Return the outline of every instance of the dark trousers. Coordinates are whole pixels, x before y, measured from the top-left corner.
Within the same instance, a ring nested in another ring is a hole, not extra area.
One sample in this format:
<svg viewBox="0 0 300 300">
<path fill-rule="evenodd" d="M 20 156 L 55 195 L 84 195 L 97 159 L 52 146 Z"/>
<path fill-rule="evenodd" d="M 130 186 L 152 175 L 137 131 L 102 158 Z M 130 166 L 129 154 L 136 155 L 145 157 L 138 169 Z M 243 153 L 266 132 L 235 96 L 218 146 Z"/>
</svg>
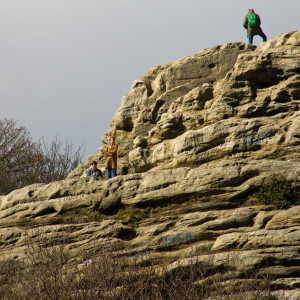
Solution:
<svg viewBox="0 0 300 300">
<path fill-rule="evenodd" d="M 248 35 L 249 44 L 252 45 L 253 41 L 253 39 L 254 35 Z M 267 39 L 266 35 L 262 32 L 262 33 L 258 35 L 261 36 L 263 40 L 263 42 L 267 41 Z"/>
</svg>

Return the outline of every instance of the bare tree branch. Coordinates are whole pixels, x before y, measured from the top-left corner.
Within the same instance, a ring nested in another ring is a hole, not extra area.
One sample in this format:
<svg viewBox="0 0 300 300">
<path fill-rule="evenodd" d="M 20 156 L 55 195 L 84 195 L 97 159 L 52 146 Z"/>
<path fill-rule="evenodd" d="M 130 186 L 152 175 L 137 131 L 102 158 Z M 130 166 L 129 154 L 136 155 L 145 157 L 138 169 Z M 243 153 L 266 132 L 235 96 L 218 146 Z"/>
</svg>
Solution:
<svg viewBox="0 0 300 300">
<path fill-rule="evenodd" d="M 78 149 L 74 149 L 72 142 L 66 140 L 64 145 L 57 137 L 48 145 L 43 138 L 37 143 L 33 142 L 28 130 L 24 127 L 18 125 L 16 121 L 5 119 L 0 121 L 0 194 L 7 194 L 13 190 L 35 183 L 47 183 L 53 181 L 60 180 L 64 178 L 75 168 L 82 163 L 83 152 L 83 147 L 79 145 Z"/>
</svg>

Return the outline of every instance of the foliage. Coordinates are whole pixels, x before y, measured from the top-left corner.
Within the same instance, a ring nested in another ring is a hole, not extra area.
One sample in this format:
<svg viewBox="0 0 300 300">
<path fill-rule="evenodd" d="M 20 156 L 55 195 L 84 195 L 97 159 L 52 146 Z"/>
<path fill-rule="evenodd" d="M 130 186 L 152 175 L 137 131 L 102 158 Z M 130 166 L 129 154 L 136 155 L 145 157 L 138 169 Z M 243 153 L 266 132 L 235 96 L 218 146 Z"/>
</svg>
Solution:
<svg viewBox="0 0 300 300">
<path fill-rule="evenodd" d="M 0 194 L 7 194 L 12 191 L 30 184 L 37 183 L 47 183 L 65 178 L 70 172 L 82 162 L 82 149 L 81 145 L 77 150 L 73 150 L 73 145 L 68 140 L 64 144 L 56 138 L 49 146 L 42 138 L 39 142 L 33 142 L 28 130 L 23 126 L 19 126 L 15 120 L 0 120 Z"/>
<path fill-rule="evenodd" d="M 268 178 L 265 182 L 260 189 L 254 196 L 259 199 L 261 204 L 270 205 L 274 205 L 278 209 L 285 209 L 291 206 L 299 204 L 299 199 L 297 199 L 297 195 L 295 190 L 290 182 L 286 180 L 284 176 L 280 174 L 276 174 Z"/>
</svg>

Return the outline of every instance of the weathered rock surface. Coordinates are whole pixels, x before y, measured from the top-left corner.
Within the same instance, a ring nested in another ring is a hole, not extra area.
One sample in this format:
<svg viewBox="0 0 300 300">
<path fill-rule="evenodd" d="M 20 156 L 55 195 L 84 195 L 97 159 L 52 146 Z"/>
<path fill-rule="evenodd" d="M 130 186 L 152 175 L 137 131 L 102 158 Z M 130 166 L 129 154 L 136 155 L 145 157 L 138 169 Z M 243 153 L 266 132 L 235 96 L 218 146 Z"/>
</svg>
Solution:
<svg viewBox="0 0 300 300">
<path fill-rule="evenodd" d="M 119 146 L 119 177 L 108 180 L 99 181 L 84 178 L 85 172 L 93 159 L 103 164 L 105 160 L 104 147 L 88 157 L 87 161 L 71 173 L 66 180 L 29 186 L 0 197 L 0 260 L 23 259 L 28 236 L 35 236 L 37 227 L 43 239 L 57 238 L 67 233 L 69 250 L 72 255 L 93 247 L 108 248 L 115 244 L 122 245 L 122 254 L 132 259 L 151 259 L 159 265 L 166 264 L 172 269 L 202 262 L 213 268 L 223 266 L 236 269 L 238 278 L 260 266 L 261 274 L 269 272 L 275 275 L 273 286 L 297 294 L 300 274 L 300 205 L 284 210 L 276 210 L 272 205 L 261 205 L 252 201 L 250 197 L 273 174 L 281 174 L 296 187 L 299 194 L 300 186 L 300 31 L 285 34 L 261 44 L 258 48 L 240 43 L 234 43 L 203 50 L 192 56 L 148 70 L 144 76 L 134 82 L 130 93 L 123 98 L 121 105 L 113 118 L 110 129 L 103 138 L 104 143 L 110 135 L 115 135 Z"/>
</svg>

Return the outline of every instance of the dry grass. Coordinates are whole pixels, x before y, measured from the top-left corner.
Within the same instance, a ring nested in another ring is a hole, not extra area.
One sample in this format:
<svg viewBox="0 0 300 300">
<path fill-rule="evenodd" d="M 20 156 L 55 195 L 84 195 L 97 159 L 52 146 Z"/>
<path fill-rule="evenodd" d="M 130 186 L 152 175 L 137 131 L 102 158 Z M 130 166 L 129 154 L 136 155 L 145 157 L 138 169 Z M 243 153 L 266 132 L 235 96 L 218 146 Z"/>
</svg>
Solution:
<svg viewBox="0 0 300 300">
<path fill-rule="evenodd" d="M 45 244 L 43 239 L 39 236 L 33 241 L 27 243 L 26 258 L 22 263 L 6 263 L 0 266 L 0 299 L 12 299 L 16 300 L 23 299 L 51 299 L 60 300 L 64 299 L 107 300 L 120 300 L 139 299 L 143 300 L 212 299 L 256 299 L 272 300 L 277 298 L 271 295 L 270 286 L 270 278 L 258 278 L 254 275 L 247 279 L 236 279 L 234 270 L 219 270 L 208 268 L 200 262 L 190 266 L 169 270 L 165 267 L 161 268 L 159 274 L 150 259 L 146 264 L 139 264 L 140 260 L 126 256 L 116 255 L 109 251 L 102 251 L 96 248 L 91 252 L 82 253 L 79 257 L 73 258 L 68 256 L 66 238 L 54 241 L 49 241 Z"/>
</svg>

